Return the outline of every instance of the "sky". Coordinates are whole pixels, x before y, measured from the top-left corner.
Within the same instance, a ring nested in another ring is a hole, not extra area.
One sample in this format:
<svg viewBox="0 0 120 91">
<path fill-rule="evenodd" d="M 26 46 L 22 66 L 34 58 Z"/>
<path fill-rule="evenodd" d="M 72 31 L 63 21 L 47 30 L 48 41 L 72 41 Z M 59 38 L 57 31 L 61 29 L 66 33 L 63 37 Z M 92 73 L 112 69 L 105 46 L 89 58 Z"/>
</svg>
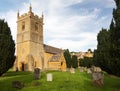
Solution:
<svg viewBox="0 0 120 91">
<path fill-rule="evenodd" d="M 105 28 L 109 29 L 109 26 L 112 19 L 112 11 L 115 6 L 114 0 L 1 0 L 0 5 L 0 18 L 3 19 L 8 22 L 9 27 L 10 27 L 13 38 L 15 41 L 16 43 L 17 26 L 17 22 L 16 24 L 17 18 L 17 12 L 19 11 L 21 15 L 28 12 L 30 4 L 30 2 L 32 6 L 32 10 L 36 15 L 41 16 L 43 11 L 44 17 L 44 44 L 50 45 L 55 47 L 64 49 L 68 49 L 71 51 L 79 52 L 80 51 L 88 51 L 86 50 L 91 49 L 93 50 L 97 48 L 97 35 L 101 29 L 101 28 Z"/>
</svg>

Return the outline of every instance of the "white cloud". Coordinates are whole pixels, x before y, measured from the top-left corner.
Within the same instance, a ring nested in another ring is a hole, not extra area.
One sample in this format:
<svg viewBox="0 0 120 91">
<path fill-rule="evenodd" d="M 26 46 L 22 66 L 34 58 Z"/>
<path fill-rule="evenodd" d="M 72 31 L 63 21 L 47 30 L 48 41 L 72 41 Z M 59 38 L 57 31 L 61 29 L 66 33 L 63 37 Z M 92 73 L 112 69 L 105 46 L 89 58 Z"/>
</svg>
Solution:
<svg viewBox="0 0 120 91">
<path fill-rule="evenodd" d="M 48 0 L 41 1 L 43 0 L 30 0 L 31 3 L 33 8 L 33 12 L 38 15 L 41 16 L 43 10 L 44 16 L 44 24 L 45 22 L 44 29 L 44 38 L 45 43 L 56 47 L 65 49 L 67 48 L 71 50 L 72 51 L 87 51 L 88 48 L 95 49 L 97 44 L 96 39 L 97 38 L 96 36 L 98 32 L 102 27 L 103 25 L 107 25 L 104 23 L 108 23 L 110 16 L 107 16 L 99 17 L 100 12 L 101 14 L 101 9 L 96 8 L 91 11 L 90 11 L 86 9 L 81 10 L 84 12 L 73 13 L 75 12 L 70 9 L 69 11 L 68 8 L 70 6 L 78 3 L 82 3 L 85 1 L 83 0 L 56 0 L 52 1 Z M 17 16 L 16 18 L 17 12 L 16 10 L 11 10 L 6 13 L 2 14 L 0 14 L 0 16 L 4 17 L 7 20 L 12 31 L 12 35 L 14 36 L 14 39 L 16 39 L 16 33 L 17 27 L 16 22 Z M 30 3 L 25 3 L 23 2 L 22 6 L 18 6 L 19 8 L 20 14 L 27 13 L 29 8 Z M 110 3 L 112 2 L 109 0 L 106 1 Z"/>
<path fill-rule="evenodd" d="M 16 20 L 17 16 L 15 11 L 9 10 L 11 11 L 9 11 L 6 13 L 4 13 L 0 14 L 0 16 L 3 20 L 4 18 L 6 22 L 7 21 L 9 26 L 11 30 L 12 36 L 13 34 L 13 38 L 15 41 L 16 37 L 17 28 L 15 27 L 17 27 Z"/>
<path fill-rule="evenodd" d="M 98 4 L 104 8 L 114 8 L 112 7 L 116 5 L 115 4 L 114 0 L 103 0 L 105 1 L 101 0 L 83 0 L 84 4 L 86 2 L 87 3 L 91 2 L 95 4 Z"/>
<path fill-rule="evenodd" d="M 81 33 L 79 37 L 76 38 L 79 40 L 75 41 L 77 40 L 72 40 L 68 39 L 70 40 L 66 39 L 62 40 L 64 39 L 55 39 L 55 38 L 47 43 L 53 46 L 58 47 L 59 45 L 59 48 L 65 49 L 69 48 L 71 52 L 72 51 L 76 51 L 74 50 L 79 51 L 87 51 L 86 47 L 89 48 L 91 48 L 93 51 L 95 47 L 96 49 L 96 41 L 95 43 L 96 38 L 95 34 L 90 33 L 86 34 L 87 33 L 82 33 L 82 35 Z M 91 46 L 93 47 L 90 47 Z"/>
</svg>

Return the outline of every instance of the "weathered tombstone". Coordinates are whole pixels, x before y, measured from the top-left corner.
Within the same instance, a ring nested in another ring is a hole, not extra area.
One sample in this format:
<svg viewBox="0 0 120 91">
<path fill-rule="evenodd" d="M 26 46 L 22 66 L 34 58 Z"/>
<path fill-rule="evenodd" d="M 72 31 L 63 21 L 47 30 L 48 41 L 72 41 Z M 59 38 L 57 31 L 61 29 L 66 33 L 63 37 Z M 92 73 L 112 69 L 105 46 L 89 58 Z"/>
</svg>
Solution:
<svg viewBox="0 0 120 91">
<path fill-rule="evenodd" d="M 34 79 L 36 80 L 40 78 L 40 69 L 39 68 L 35 68 L 34 71 Z"/>
<path fill-rule="evenodd" d="M 12 87 L 19 89 L 21 89 L 25 86 L 24 85 L 22 82 L 18 81 L 13 81 L 12 83 Z"/>
<path fill-rule="evenodd" d="M 91 70 L 92 68 L 92 72 L 102 72 L 101 68 L 100 67 L 92 66 Z"/>
<path fill-rule="evenodd" d="M 93 72 L 92 75 L 93 80 L 93 84 L 97 86 L 103 86 L 104 84 L 104 74 L 101 72 Z"/>
<path fill-rule="evenodd" d="M 53 79 L 52 75 L 53 74 L 49 73 L 47 75 L 47 81 L 52 81 Z"/>
<path fill-rule="evenodd" d="M 96 67 L 95 71 L 96 69 L 96 72 L 101 72 L 102 71 L 100 67 Z"/>
<path fill-rule="evenodd" d="M 75 69 L 73 68 L 71 68 L 70 71 L 70 73 L 74 74 L 75 73 Z"/>
<path fill-rule="evenodd" d="M 88 74 L 92 74 L 92 70 L 89 68 L 88 67 L 87 72 Z"/>
<path fill-rule="evenodd" d="M 84 72 L 84 67 L 80 67 L 80 72 Z"/>
<path fill-rule="evenodd" d="M 87 67 L 84 67 L 84 72 L 87 72 Z"/>
</svg>

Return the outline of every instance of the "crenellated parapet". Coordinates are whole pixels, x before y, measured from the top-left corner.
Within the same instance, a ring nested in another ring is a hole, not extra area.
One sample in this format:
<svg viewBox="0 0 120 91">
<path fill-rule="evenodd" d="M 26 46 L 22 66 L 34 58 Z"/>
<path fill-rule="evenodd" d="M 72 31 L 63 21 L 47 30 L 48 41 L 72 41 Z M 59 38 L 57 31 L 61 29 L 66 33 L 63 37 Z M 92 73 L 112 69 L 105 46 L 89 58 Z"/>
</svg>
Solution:
<svg viewBox="0 0 120 91">
<path fill-rule="evenodd" d="M 40 18 L 38 15 L 34 15 L 34 13 L 25 13 L 20 16 L 20 15 L 17 16 L 18 20 L 21 20 L 29 17 L 40 21 L 43 21 L 43 14 Z"/>
<path fill-rule="evenodd" d="M 42 12 L 42 15 L 40 17 L 32 12 L 32 8 L 31 5 L 30 5 L 28 13 L 25 13 L 21 15 L 19 14 L 19 10 L 17 14 L 18 21 L 22 20 L 29 17 L 38 21 L 43 22 L 43 21 L 44 16 Z"/>
</svg>

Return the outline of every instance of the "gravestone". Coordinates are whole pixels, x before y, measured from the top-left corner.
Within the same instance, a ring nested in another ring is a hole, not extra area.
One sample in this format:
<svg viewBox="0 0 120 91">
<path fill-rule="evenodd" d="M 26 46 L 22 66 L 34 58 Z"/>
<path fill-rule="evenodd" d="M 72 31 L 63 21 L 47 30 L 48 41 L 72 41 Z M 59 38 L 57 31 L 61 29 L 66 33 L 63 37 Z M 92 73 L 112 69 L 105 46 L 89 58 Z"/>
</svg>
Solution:
<svg viewBox="0 0 120 91">
<path fill-rule="evenodd" d="M 84 67 L 84 72 L 87 72 L 87 67 Z"/>
<path fill-rule="evenodd" d="M 39 68 L 35 68 L 34 71 L 34 79 L 36 80 L 40 78 L 40 69 Z"/>
<path fill-rule="evenodd" d="M 101 72 L 102 71 L 100 67 L 96 67 L 95 70 L 97 72 Z"/>
<path fill-rule="evenodd" d="M 25 86 L 24 85 L 21 81 L 13 81 L 12 84 L 13 89 L 14 88 L 21 89 Z"/>
<path fill-rule="evenodd" d="M 73 68 L 71 68 L 70 71 L 70 73 L 74 74 L 75 73 L 75 69 Z"/>
<path fill-rule="evenodd" d="M 97 86 L 103 86 L 104 84 L 104 73 L 102 72 L 93 72 L 92 75 L 93 80 L 93 84 Z"/>
<path fill-rule="evenodd" d="M 92 74 L 92 72 L 91 68 L 88 68 L 87 71 L 88 74 Z"/>
<path fill-rule="evenodd" d="M 92 68 L 92 72 L 102 72 L 101 68 L 100 67 L 92 66 L 91 70 Z"/>
<path fill-rule="evenodd" d="M 80 72 L 84 72 L 84 67 L 80 67 Z"/>
<path fill-rule="evenodd" d="M 48 73 L 47 76 L 47 81 L 52 81 L 53 79 L 53 77 L 51 73 Z"/>
</svg>

